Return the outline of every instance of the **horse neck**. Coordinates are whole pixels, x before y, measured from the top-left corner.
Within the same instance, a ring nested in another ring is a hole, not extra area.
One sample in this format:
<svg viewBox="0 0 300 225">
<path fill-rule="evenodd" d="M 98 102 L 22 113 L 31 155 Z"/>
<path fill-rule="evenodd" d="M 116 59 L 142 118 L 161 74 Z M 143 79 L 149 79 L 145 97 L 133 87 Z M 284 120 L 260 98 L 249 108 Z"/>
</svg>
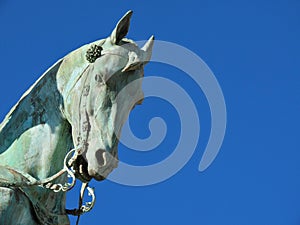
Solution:
<svg viewBox="0 0 300 225">
<path fill-rule="evenodd" d="M 60 61 L 52 67 L 27 91 L 16 105 L 7 116 L 0 126 L 0 164 L 11 167 L 20 171 L 28 174 L 38 179 L 42 179 L 60 170 L 63 166 L 63 160 L 67 152 L 72 146 L 72 139 L 70 133 L 70 125 L 63 116 L 61 109 L 63 106 L 63 99 L 57 88 L 56 75 L 61 63 Z"/>
<path fill-rule="evenodd" d="M 71 121 L 66 112 L 65 108 L 70 106 L 67 96 L 71 93 L 74 86 L 89 63 L 85 59 L 85 54 L 90 44 L 81 47 L 59 61 L 52 67 L 25 93 L 21 99 L 11 111 L 0 125 L 0 165 L 5 165 L 32 176 L 37 179 L 43 179 L 52 175 L 59 171 L 63 166 L 63 161 L 66 154 L 73 146 L 71 131 L 71 125 L 67 120 Z M 35 187 L 26 189 L 25 191 L 31 200 L 38 199 L 41 205 L 45 205 L 53 213 L 65 215 L 65 194 L 61 192 L 54 194 L 51 190 Z M 57 183 L 63 183 L 67 180 L 65 175 L 56 180 Z M 102 44 L 103 40 L 92 43 L 93 44 Z M 63 220 L 68 221 L 66 215 Z"/>
</svg>

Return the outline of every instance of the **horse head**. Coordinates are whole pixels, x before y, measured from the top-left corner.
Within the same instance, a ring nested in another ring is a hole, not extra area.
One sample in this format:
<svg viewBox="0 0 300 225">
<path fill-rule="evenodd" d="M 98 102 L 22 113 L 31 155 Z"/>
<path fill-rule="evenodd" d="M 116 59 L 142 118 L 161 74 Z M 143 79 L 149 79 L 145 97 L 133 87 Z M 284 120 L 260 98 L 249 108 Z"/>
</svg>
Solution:
<svg viewBox="0 0 300 225">
<path fill-rule="evenodd" d="M 73 164 L 76 176 L 83 181 L 87 182 L 93 178 L 97 180 L 103 180 L 118 165 L 118 138 L 120 135 L 122 127 L 130 112 L 136 104 L 141 104 L 143 99 L 142 84 L 142 79 L 144 75 L 144 65 L 150 60 L 151 56 L 154 38 L 152 36 L 141 49 L 131 40 L 125 38 L 129 28 L 132 11 L 128 11 L 119 21 L 109 37 L 95 44 L 90 44 L 86 53 L 87 66 L 82 72 L 72 90 L 72 93 L 65 104 L 68 105 L 66 113 L 72 126 L 72 136 L 75 147 L 80 149 L 79 155 Z"/>
</svg>

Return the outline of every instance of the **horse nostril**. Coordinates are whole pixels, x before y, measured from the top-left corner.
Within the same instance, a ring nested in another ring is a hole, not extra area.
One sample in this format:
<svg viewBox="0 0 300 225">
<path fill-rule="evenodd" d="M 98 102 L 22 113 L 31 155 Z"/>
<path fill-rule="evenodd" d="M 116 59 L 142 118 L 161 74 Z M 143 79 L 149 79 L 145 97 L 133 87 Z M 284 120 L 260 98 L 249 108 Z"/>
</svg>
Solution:
<svg viewBox="0 0 300 225">
<path fill-rule="evenodd" d="M 95 154 L 98 164 L 98 165 L 103 166 L 106 164 L 105 155 L 104 156 L 105 150 L 100 149 L 98 150 L 97 150 Z"/>
</svg>

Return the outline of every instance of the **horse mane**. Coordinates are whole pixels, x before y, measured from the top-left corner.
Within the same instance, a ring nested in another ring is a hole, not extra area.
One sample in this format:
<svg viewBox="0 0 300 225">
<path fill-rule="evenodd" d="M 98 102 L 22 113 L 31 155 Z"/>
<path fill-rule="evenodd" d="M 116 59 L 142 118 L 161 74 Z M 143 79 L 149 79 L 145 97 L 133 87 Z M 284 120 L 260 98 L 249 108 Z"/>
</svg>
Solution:
<svg viewBox="0 0 300 225">
<path fill-rule="evenodd" d="M 0 154 L 7 150 L 16 139 L 23 133 L 28 129 L 36 125 L 48 122 L 41 118 L 44 110 L 46 110 L 44 105 L 42 97 L 46 97 L 48 102 L 50 100 L 52 105 L 59 105 L 54 103 L 57 99 L 62 105 L 62 97 L 60 96 L 58 91 L 54 89 L 56 82 L 56 74 L 59 69 L 63 59 L 60 59 L 41 76 L 22 96 L 18 102 L 13 106 L 0 125 Z M 49 124 L 51 128 L 55 129 L 54 128 L 55 124 Z M 54 91 L 49 94 L 49 89 Z M 41 94 L 42 92 L 42 96 L 38 96 Z M 45 90 L 47 88 L 48 92 Z M 53 101 L 50 99 L 53 98 Z"/>
</svg>

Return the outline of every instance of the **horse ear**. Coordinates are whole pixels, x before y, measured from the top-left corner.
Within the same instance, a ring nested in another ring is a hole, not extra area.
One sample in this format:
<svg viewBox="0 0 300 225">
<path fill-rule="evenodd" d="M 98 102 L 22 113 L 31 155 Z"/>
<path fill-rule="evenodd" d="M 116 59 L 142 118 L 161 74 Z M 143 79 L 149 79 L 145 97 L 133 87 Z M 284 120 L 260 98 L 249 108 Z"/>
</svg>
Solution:
<svg viewBox="0 0 300 225">
<path fill-rule="evenodd" d="M 154 37 L 153 34 L 141 49 L 144 53 L 144 62 L 146 63 L 150 61 L 152 55 L 152 51 L 154 42 Z"/>
<path fill-rule="evenodd" d="M 130 21 L 133 12 L 134 11 L 130 10 L 120 19 L 115 28 L 111 34 L 110 39 L 112 44 L 118 44 L 127 34 L 129 29 Z"/>
</svg>

